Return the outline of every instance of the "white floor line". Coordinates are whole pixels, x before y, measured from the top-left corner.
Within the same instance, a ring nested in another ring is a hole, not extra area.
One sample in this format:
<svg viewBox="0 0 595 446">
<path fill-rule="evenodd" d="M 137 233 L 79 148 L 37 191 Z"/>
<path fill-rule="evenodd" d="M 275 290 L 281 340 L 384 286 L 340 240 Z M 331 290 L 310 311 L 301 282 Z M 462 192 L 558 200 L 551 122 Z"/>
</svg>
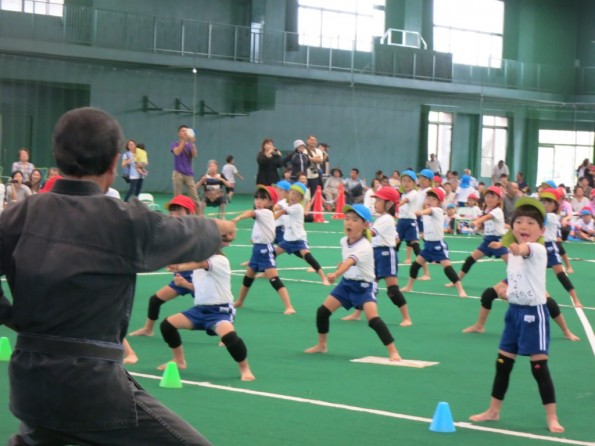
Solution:
<svg viewBox="0 0 595 446">
<path fill-rule="evenodd" d="M 370 414 L 418 422 L 422 422 L 428 424 L 432 422 L 432 418 L 427 418 L 392 412 L 342 404 L 333 403 L 325 401 L 309 399 L 273 393 L 213 384 L 209 382 L 200 382 L 181 380 L 183 384 L 252 395 L 314 405 Z M 467 422 L 454 422 L 455 426 L 460 428 L 493 433 L 502 435 L 546 441 L 557 443 L 586 446 L 595 446 L 595 443 L 557 437 L 553 437 L 503 429 L 493 428 L 477 425 Z M 161 376 L 152 375 L 133 372 L 129 372 L 132 376 L 157 380 L 161 380 Z"/>
<path fill-rule="evenodd" d="M 595 355 L 595 335 L 592 327 L 584 312 L 584 308 L 574 308 L 582 324 L 594 355 Z"/>
</svg>

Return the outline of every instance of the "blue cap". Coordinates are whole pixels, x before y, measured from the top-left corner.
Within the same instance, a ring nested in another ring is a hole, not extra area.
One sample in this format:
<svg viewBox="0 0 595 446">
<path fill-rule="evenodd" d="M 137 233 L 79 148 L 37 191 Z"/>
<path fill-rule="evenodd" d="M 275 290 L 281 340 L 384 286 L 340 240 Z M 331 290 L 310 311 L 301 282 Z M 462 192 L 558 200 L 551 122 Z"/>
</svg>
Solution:
<svg viewBox="0 0 595 446">
<path fill-rule="evenodd" d="M 586 215 L 592 215 L 591 211 L 588 209 L 583 208 L 580 212 L 580 214 L 581 216 Z"/>
<path fill-rule="evenodd" d="M 370 211 L 365 205 L 361 204 L 357 204 L 353 205 L 345 205 L 343 208 L 343 214 L 348 213 L 346 212 L 352 211 L 354 212 L 361 217 L 364 221 L 371 222 L 372 220 L 371 212 Z"/>
<path fill-rule="evenodd" d="M 552 188 L 557 188 L 557 187 L 556 183 L 552 180 L 547 180 L 542 183 L 543 185 L 547 185 Z"/>
<path fill-rule="evenodd" d="M 291 183 L 285 180 L 281 180 L 275 184 L 275 186 L 287 192 L 288 191 L 289 191 L 291 187 Z"/>
<path fill-rule="evenodd" d="M 456 206 L 453 204 L 451 203 L 447 205 L 446 208 L 447 209 L 453 208 L 456 209 Z"/>
<path fill-rule="evenodd" d="M 470 176 L 465 174 L 461 178 L 460 187 L 463 188 L 469 188 L 470 186 L 471 177 Z"/>
<path fill-rule="evenodd" d="M 295 190 L 301 193 L 303 197 L 306 193 L 306 191 L 307 189 L 305 185 L 299 182 L 296 182 L 291 185 L 290 189 Z"/>
<path fill-rule="evenodd" d="M 434 176 L 434 172 L 429 169 L 426 168 L 426 169 L 421 170 L 421 172 L 419 172 L 419 175 L 425 177 L 430 180 L 433 180 Z"/>
<path fill-rule="evenodd" d="M 403 176 L 407 176 L 411 178 L 413 181 L 417 182 L 417 175 L 411 170 L 406 170 L 402 172 L 401 173 L 401 177 Z"/>
</svg>

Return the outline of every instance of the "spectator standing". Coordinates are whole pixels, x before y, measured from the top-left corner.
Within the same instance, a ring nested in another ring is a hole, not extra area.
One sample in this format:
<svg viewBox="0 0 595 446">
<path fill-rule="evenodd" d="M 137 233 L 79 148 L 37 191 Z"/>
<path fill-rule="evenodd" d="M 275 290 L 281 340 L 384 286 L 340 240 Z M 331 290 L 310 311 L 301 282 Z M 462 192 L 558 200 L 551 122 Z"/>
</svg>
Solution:
<svg viewBox="0 0 595 446">
<path fill-rule="evenodd" d="M 305 173 L 308 167 L 309 163 L 309 158 L 306 152 L 306 145 L 303 141 L 298 139 L 294 141 L 293 145 L 294 149 L 294 152 L 291 157 L 291 174 L 290 178 L 291 182 L 297 181 L 300 173 Z"/>
<path fill-rule="evenodd" d="M 18 150 L 19 161 L 13 162 L 11 169 L 11 173 L 16 171 L 20 171 L 23 177 L 23 182 L 30 181 L 30 176 L 34 168 L 33 164 L 29 162 L 30 154 L 28 148 L 22 148 Z"/>
<path fill-rule="evenodd" d="M 505 174 L 508 178 L 510 176 L 509 167 L 505 164 L 504 160 L 500 160 L 494 168 L 493 167 L 491 179 L 492 179 L 492 184 L 494 184 L 501 181 L 501 175 Z"/>
<path fill-rule="evenodd" d="M 278 170 L 282 165 L 282 156 L 280 151 L 273 145 L 273 140 L 269 138 L 265 138 L 261 144 L 261 150 L 257 156 L 258 170 L 256 180 L 256 184 L 269 185 L 273 185 L 280 181 L 280 178 Z"/>
<path fill-rule="evenodd" d="M 138 171 L 140 176 L 139 180 L 137 184 L 136 193 L 137 196 L 140 195 L 144 183 L 144 179 L 148 174 L 147 167 L 149 163 L 148 160 L 148 154 L 145 148 L 145 143 L 138 143 L 136 149 L 134 160 L 136 164 L 137 171 Z"/>
<path fill-rule="evenodd" d="M 126 202 L 134 195 L 138 196 L 138 184 L 141 178 L 141 176 L 137 168 L 135 161 L 135 157 L 137 145 L 134 140 L 131 139 L 127 141 L 126 147 L 126 151 L 123 155 L 121 164 L 128 177 L 129 189 L 125 196 L 124 201 Z"/>
<path fill-rule="evenodd" d="M 315 193 L 317 186 L 322 186 L 322 174 L 321 170 L 324 159 L 324 153 L 318 147 L 317 139 L 314 135 L 310 135 L 306 142 L 306 150 L 309 160 L 308 168 L 306 172 L 308 181 L 308 187 L 313 197 Z"/>
<path fill-rule="evenodd" d="M 173 194 L 175 196 L 182 194 L 184 189 L 197 206 L 199 205 L 199 199 L 194 180 L 194 174 L 192 164 L 193 159 L 197 157 L 198 153 L 195 143 L 195 132 L 186 125 L 181 125 L 178 129 L 178 140 L 171 143 L 170 150 L 174 157 L 174 169 L 172 174 Z"/>
<path fill-rule="evenodd" d="M 324 180 L 330 176 L 330 160 L 328 150 L 331 146 L 326 143 L 319 143 L 318 148 L 323 154 L 323 161 L 320 168 L 322 176 L 322 183 L 324 183 Z"/>
<path fill-rule="evenodd" d="M 437 175 L 441 175 L 441 165 L 435 154 L 431 153 L 433 154 L 430 154 L 430 159 L 427 161 L 425 166 Z"/>
<path fill-rule="evenodd" d="M 519 197 L 519 192 L 517 183 L 513 182 L 509 182 L 506 186 L 505 191 L 503 198 L 503 209 L 505 221 L 505 224 L 511 225 L 511 219 L 515 209 L 515 205 Z"/>
</svg>

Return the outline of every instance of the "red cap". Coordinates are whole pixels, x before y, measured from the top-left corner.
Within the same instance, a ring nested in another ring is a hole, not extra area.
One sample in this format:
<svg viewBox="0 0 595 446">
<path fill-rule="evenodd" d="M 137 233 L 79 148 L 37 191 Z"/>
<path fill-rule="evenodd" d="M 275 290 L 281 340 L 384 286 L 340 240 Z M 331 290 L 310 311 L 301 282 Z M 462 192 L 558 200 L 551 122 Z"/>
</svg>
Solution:
<svg viewBox="0 0 595 446">
<path fill-rule="evenodd" d="M 171 205 L 178 205 L 187 209 L 191 214 L 195 214 L 196 207 L 196 203 L 192 199 L 187 196 L 183 195 L 176 195 L 170 202 L 165 205 L 165 208 L 169 210 Z"/>
<path fill-rule="evenodd" d="M 559 189 L 552 188 L 548 188 L 539 193 L 539 198 L 548 199 L 550 199 L 557 202 L 560 201 L 560 194 L 558 190 Z"/>
<path fill-rule="evenodd" d="M 500 187 L 496 186 L 489 186 L 487 189 L 486 193 L 491 192 L 498 196 L 500 198 L 502 198 L 503 194 L 502 190 Z"/>
<path fill-rule="evenodd" d="M 388 186 L 384 186 L 377 190 L 371 197 L 376 197 L 386 201 L 393 201 L 397 206 L 400 201 L 400 193 L 393 188 Z"/>
<path fill-rule="evenodd" d="M 440 202 L 444 201 L 445 195 L 445 191 L 441 188 L 437 187 L 435 187 L 431 189 L 426 193 L 431 193 L 435 195 L 439 200 Z"/>
<path fill-rule="evenodd" d="M 442 177 L 437 175 L 435 176 L 434 176 L 433 180 L 435 184 L 441 184 L 442 182 Z"/>
<path fill-rule="evenodd" d="M 63 179 L 63 177 L 59 175 L 55 175 L 57 176 L 52 177 L 46 181 L 42 189 L 40 189 L 39 193 L 43 193 L 50 192 L 53 188 L 56 181 L 60 179 Z"/>
<path fill-rule="evenodd" d="M 257 189 L 262 189 L 266 191 L 269 195 L 270 198 L 273 202 L 275 205 L 278 201 L 278 194 L 275 188 L 271 186 L 259 185 L 257 185 Z"/>
<path fill-rule="evenodd" d="M 475 194 L 473 193 L 469 195 L 468 198 L 469 199 L 473 199 L 477 200 L 480 198 Z"/>
</svg>

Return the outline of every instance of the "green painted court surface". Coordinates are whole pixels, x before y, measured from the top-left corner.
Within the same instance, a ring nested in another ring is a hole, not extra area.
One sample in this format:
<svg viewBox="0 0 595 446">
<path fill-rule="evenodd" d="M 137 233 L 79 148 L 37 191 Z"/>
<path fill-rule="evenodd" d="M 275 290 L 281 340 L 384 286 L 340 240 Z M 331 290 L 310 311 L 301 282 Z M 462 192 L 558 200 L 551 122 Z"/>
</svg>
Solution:
<svg viewBox="0 0 595 446">
<path fill-rule="evenodd" d="M 341 309 L 332 316 L 328 354 L 308 355 L 302 351 L 316 342 L 315 313 L 330 290 L 319 283 L 317 274 L 306 272 L 306 262 L 286 255 L 278 257 L 279 274 L 288 288 L 297 315 L 283 316 L 281 301 L 266 279 L 256 279 L 244 307 L 237 311 L 236 329 L 247 345 L 251 367 L 257 379 L 249 383 L 240 382 L 237 366 L 217 339 L 202 332 L 181 331 L 189 368 L 180 372 L 185 382 L 183 389 L 161 389 L 158 385 L 161 374 L 155 367 L 171 358 L 158 330 L 154 337 L 129 338 L 140 359 L 138 363 L 127 367 L 148 390 L 191 423 L 216 445 L 351 445 L 396 444 L 423 445 L 476 445 L 595 444 L 595 348 L 587 337 L 586 330 L 592 334 L 595 323 L 595 296 L 593 277 L 595 266 L 595 245 L 584 243 L 565 243 L 575 271 L 570 277 L 585 307 L 583 323 L 554 274 L 548 271 L 548 291 L 557 299 L 570 329 L 582 339 L 578 343 L 565 340 L 556 323 L 551 323 L 550 367 L 556 390 L 560 420 L 567 432 L 554 435 L 547 432 L 543 409 L 527 358 L 518 358 L 499 422 L 467 425 L 468 417 L 487 408 L 494 370 L 494 364 L 506 303 L 496 302 L 484 334 L 463 334 L 461 330 L 476 320 L 481 292 L 506 276 L 502 261 L 477 262 L 463 283 L 470 298 L 458 298 L 454 289 L 443 287 L 447 280 L 439 266 L 430 266 L 432 281 L 415 283 L 415 292 L 406 294 L 414 326 L 401 328 L 399 311 L 388 300 L 383 283 L 378 296 L 379 310 L 395 338 L 397 347 L 404 359 L 440 362 L 426 369 L 349 362 L 367 356 L 386 356 L 386 350 L 365 321 L 349 322 L 339 320 L 348 313 Z M 339 240 L 342 235 L 342 222 L 326 216 L 329 224 L 306 224 L 312 253 L 328 273 L 340 262 Z M 130 332 L 143 324 L 150 295 L 169 282 L 171 274 L 161 271 L 139 276 Z M 236 242 L 224 251 L 232 263 L 234 295 L 238 293 L 244 270 L 240 263 L 249 259 L 251 221 L 241 221 Z M 17 429 L 18 423 L 8 411 L 7 362 L 0 363 L 0 442 Z M 439 401 L 448 402 L 458 430 L 453 434 L 429 432 L 429 424 Z M 451 258 L 457 271 L 466 257 L 480 242 L 480 237 L 448 237 Z M 161 306 L 161 318 L 191 307 L 192 299 L 188 295 Z M 227 210 L 233 213 L 252 207 L 250 197 L 237 197 Z M 400 253 L 399 282 L 405 285 L 410 266 L 403 265 L 404 246 Z M 0 326 L 0 336 L 8 336 L 14 346 L 14 333 Z"/>
</svg>

